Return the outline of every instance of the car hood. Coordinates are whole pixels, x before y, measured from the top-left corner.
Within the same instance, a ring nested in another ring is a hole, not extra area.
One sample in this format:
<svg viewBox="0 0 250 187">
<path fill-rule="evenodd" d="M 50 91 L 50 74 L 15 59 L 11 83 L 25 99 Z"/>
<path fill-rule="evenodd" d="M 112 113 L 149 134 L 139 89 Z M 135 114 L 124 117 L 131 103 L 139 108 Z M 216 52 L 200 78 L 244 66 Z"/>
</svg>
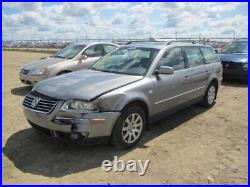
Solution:
<svg viewBox="0 0 250 187">
<path fill-rule="evenodd" d="M 68 59 L 52 58 L 46 58 L 44 59 L 36 60 L 24 65 L 23 68 L 31 70 L 35 69 L 44 68 L 49 67 L 47 66 L 53 65 L 57 63 L 59 63 L 63 61 L 65 61 Z"/>
<path fill-rule="evenodd" d="M 248 62 L 248 55 L 246 54 L 219 54 L 219 57 L 221 61 L 227 62 L 231 62 L 244 63 Z"/>
<path fill-rule="evenodd" d="M 73 99 L 88 100 L 93 100 L 101 95 L 118 88 L 129 84 L 139 80 L 143 78 L 142 76 L 135 76 L 119 74 L 103 72 L 90 70 L 81 70 L 75 72 L 66 74 L 42 81 L 35 85 L 32 91 L 35 91 L 48 96 L 64 100 Z"/>
</svg>

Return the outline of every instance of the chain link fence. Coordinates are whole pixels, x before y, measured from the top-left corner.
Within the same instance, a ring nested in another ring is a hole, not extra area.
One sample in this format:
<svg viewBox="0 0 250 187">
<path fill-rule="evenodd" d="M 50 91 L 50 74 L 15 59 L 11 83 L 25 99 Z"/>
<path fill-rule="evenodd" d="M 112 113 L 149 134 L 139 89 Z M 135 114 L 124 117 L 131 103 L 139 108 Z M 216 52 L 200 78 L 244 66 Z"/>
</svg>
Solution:
<svg viewBox="0 0 250 187">
<path fill-rule="evenodd" d="M 3 50 L 10 50 L 23 51 L 36 52 L 49 53 L 53 53 L 57 51 L 62 48 L 63 48 L 72 43 L 90 42 L 110 42 L 118 44 L 122 44 L 126 43 L 130 41 L 182 41 L 186 41 L 198 43 L 205 43 L 211 45 L 215 48 L 220 48 L 230 41 L 235 40 L 236 40 L 236 38 L 147 38 L 141 39 L 135 38 L 123 39 L 117 39 L 113 40 L 109 39 L 61 39 L 39 40 L 16 40 L 2 41 L 2 46 Z M 239 39 L 248 39 L 246 38 L 237 38 L 237 41 Z"/>
</svg>

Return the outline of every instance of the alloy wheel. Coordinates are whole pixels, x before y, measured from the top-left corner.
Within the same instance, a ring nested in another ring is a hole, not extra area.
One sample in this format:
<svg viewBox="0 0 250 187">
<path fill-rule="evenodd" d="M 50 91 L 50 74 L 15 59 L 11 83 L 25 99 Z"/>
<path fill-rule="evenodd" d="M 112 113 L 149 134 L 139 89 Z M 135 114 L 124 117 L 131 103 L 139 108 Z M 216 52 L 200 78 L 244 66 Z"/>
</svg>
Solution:
<svg viewBox="0 0 250 187">
<path fill-rule="evenodd" d="M 137 113 L 132 113 L 134 114 L 129 115 L 126 119 L 123 124 L 122 133 L 122 137 L 125 142 L 130 144 L 134 142 L 139 138 L 142 131 L 143 125 L 143 120 L 141 116 Z"/>
</svg>

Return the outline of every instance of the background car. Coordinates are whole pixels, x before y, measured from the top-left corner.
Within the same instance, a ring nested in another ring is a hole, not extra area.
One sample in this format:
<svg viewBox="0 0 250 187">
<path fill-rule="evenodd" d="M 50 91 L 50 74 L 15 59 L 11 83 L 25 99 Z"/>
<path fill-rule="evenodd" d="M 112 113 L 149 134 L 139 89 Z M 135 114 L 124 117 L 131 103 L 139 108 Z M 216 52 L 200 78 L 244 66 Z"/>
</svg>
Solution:
<svg viewBox="0 0 250 187">
<path fill-rule="evenodd" d="M 243 79 L 247 80 L 248 78 L 248 40 L 236 40 L 223 47 L 223 48 L 220 52 L 219 57 L 223 66 L 223 78 L 226 79 Z"/>
<path fill-rule="evenodd" d="M 19 74 L 20 80 L 24 83 L 29 85 L 33 85 L 42 80 L 59 75 L 63 74 L 82 69 L 86 69 L 88 68 L 101 57 L 118 47 L 117 45 L 112 43 L 78 43 L 69 45 L 51 56 L 51 57 L 34 61 L 30 63 L 23 66 Z"/>
</svg>

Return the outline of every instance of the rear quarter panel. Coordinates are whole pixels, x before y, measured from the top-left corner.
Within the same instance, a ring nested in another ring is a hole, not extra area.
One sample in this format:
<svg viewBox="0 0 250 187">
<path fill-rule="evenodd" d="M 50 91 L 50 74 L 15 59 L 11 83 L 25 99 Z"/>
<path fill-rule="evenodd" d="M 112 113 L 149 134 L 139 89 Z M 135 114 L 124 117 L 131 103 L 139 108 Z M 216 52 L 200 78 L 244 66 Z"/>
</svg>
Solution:
<svg viewBox="0 0 250 187">
<path fill-rule="evenodd" d="M 208 64 L 207 63 L 208 68 L 209 78 L 208 76 L 207 88 L 208 86 L 211 82 L 214 78 L 215 79 L 218 81 L 218 86 L 220 86 L 222 81 L 222 77 L 223 69 L 221 62 L 219 60 L 219 62 Z"/>
</svg>

